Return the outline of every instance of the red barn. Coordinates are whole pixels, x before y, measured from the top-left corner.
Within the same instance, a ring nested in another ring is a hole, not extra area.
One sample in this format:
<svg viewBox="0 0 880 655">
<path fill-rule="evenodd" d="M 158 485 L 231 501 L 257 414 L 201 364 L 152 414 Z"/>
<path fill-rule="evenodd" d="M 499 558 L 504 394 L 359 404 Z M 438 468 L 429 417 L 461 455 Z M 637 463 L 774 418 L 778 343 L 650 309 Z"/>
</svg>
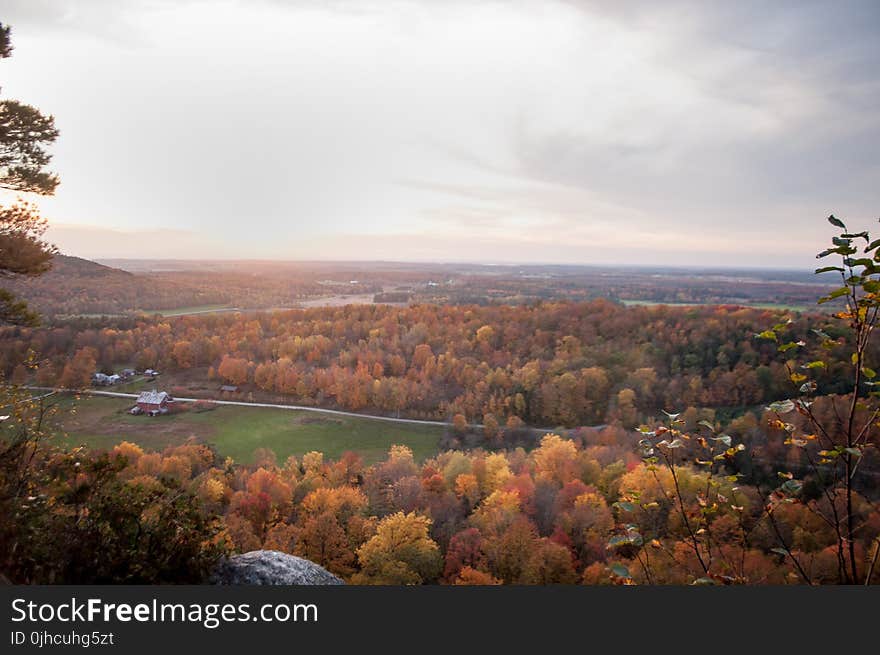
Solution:
<svg viewBox="0 0 880 655">
<path fill-rule="evenodd" d="M 136 405 L 143 413 L 152 414 L 163 413 L 167 412 L 169 403 L 173 402 L 173 398 L 169 394 L 163 391 L 161 392 L 155 390 L 151 391 L 144 391 L 137 397 Z"/>
</svg>

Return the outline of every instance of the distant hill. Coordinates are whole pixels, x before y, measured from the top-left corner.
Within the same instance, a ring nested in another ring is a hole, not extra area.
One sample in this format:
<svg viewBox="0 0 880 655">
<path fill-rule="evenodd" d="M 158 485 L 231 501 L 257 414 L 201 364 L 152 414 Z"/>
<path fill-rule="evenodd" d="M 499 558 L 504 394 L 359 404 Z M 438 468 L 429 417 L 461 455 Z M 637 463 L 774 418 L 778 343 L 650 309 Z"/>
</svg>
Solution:
<svg viewBox="0 0 880 655">
<path fill-rule="evenodd" d="M 328 288 L 317 281 L 318 272 L 299 273 L 285 269 L 265 271 L 241 267 L 228 267 L 224 270 L 202 270 L 128 271 L 74 256 L 57 255 L 49 272 L 37 278 L 17 278 L 0 280 L 0 284 L 25 300 L 46 319 L 75 317 L 131 315 L 141 312 L 193 313 L 207 307 L 214 309 L 225 307 L 256 309 L 293 306 L 303 300 L 329 294 Z M 364 285 L 364 292 L 382 291 L 382 286 Z"/>
<path fill-rule="evenodd" d="M 130 272 L 108 266 L 78 257 L 60 254 L 53 257 L 52 268 L 43 278 L 51 280 L 70 276 L 86 278 L 125 279 L 130 280 L 135 276 Z"/>
<path fill-rule="evenodd" d="M 160 279 L 139 275 L 74 256 L 57 255 L 49 272 L 36 278 L 17 278 L 2 281 L 2 285 L 21 297 L 46 318 L 53 318 L 62 316 L 111 315 L 131 313 L 140 310 L 153 310 L 205 303 L 225 302 L 221 294 L 205 293 L 197 287 L 172 280 Z"/>
</svg>

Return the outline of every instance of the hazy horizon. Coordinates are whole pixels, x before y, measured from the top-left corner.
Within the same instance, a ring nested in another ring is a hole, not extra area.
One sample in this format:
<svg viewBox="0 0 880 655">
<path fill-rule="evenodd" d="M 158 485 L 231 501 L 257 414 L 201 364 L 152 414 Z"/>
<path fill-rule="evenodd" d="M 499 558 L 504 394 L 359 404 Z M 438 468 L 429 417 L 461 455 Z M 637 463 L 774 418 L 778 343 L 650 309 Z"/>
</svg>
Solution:
<svg viewBox="0 0 880 655">
<path fill-rule="evenodd" d="M 203 257 L 101 257 L 89 258 L 70 253 L 62 252 L 60 254 L 84 259 L 108 266 L 129 262 L 145 264 L 154 262 L 158 263 L 231 264 L 235 263 L 268 264 L 370 265 L 377 266 L 386 265 L 398 267 L 427 267 L 432 266 L 447 267 L 456 266 L 460 267 L 507 268 L 592 268 L 602 270 L 613 270 L 619 268 L 648 271 L 668 271 L 689 270 L 704 272 L 724 271 L 735 272 L 769 272 L 814 274 L 814 267 L 782 266 L 749 266 L 720 264 L 712 265 L 680 264 L 632 264 L 624 262 L 596 264 L 586 263 L 568 263 L 535 261 L 527 262 L 503 262 L 459 260 L 355 259 L 321 258 L 300 258 L 294 259 L 229 257 L 225 258 Z M 823 279 L 817 276 L 816 283 L 823 283 Z"/>
<path fill-rule="evenodd" d="M 36 200 L 52 224 L 48 237 L 67 253 L 89 259 L 144 259 L 421 262 L 808 269 L 833 232 L 823 218 L 833 212 L 858 230 L 870 227 L 877 214 L 880 131 L 880 6 L 870 1 L 703 4 L 697 1 L 608 3 L 583 0 L 432 2 L 418 0 L 313 2 L 308 0 L 155 0 L 150 2 L 7 0 L 1 19 L 12 27 L 13 57 L 2 62 L 2 93 L 55 115 L 60 132 L 51 167 L 62 179 L 55 196 Z"/>
</svg>

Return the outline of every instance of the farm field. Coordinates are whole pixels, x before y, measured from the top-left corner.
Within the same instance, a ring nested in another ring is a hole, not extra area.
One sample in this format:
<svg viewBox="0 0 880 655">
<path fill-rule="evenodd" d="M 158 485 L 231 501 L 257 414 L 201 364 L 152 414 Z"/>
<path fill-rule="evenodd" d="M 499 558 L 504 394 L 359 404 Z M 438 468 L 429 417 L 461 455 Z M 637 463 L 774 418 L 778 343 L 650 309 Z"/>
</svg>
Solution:
<svg viewBox="0 0 880 655">
<path fill-rule="evenodd" d="M 143 313 L 151 315 L 161 315 L 167 317 L 183 316 L 187 315 L 236 311 L 239 310 L 235 307 L 231 307 L 228 305 L 220 305 L 216 304 L 212 305 L 190 306 L 173 308 L 156 310 L 144 310 Z"/>
<path fill-rule="evenodd" d="M 125 440 L 155 450 L 181 443 L 192 437 L 214 446 L 221 455 L 228 456 L 241 463 L 252 463 L 254 451 L 259 448 L 272 449 L 280 462 L 292 455 L 299 456 L 313 450 L 323 452 L 326 459 L 335 459 L 348 450 L 359 453 L 368 464 L 383 459 L 391 445 L 400 444 L 410 446 L 418 462 L 437 453 L 442 427 L 386 424 L 366 419 L 317 416 L 313 413 L 281 409 L 222 406 L 209 411 L 197 412 L 190 410 L 158 417 L 132 416 L 126 412 L 133 405 L 131 400 L 101 397 L 82 397 L 78 399 L 65 398 L 60 401 L 62 410 L 74 409 L 74 413 L 61 411 L 56 419 L 61 438 L 66 445 L 82 445 L 97 449 L 108 449 Z"/>
<path fill-rule="evenodd" d="M 330 296 L 301 301 L 297 304 L 304 308 L 327 307 L 340 307 L 353 304 L 373 304 L 374 293 L 368 293 L 366 294 L 355 294 Z"/>
<path fill-rule="evenodd" d="M 231 307 L 227 305 L 202 305 L 198 306 L 190 306 L 166 309 L 151 309 L 147 310 L 133 309 L 122 312 L 88 313 L 68 314 L 60 314 L 55 317 L 63 320 L 81 318 L 117 318 L 126 316 L 143 315 L 155 317 L 160 316 L 168 318 L 200 314 L 222 313 L 236 311 L 240 310 L 235 307 Z"/>
<path fill-rule="evenodd" d="M 656 306 L 661 305 L 683 307 L 693 307 L 700 306 L 704 304 L 736 304 L 745 307 L 751 308 L 803 312 L 816 311 L 817 307 L 804 304 L 776 303 L 701 303 L 675 302 L 664 302 L 645 300 L 632 300 L 624 299 L 619 302 L 627 306 Z"/>
</svg>

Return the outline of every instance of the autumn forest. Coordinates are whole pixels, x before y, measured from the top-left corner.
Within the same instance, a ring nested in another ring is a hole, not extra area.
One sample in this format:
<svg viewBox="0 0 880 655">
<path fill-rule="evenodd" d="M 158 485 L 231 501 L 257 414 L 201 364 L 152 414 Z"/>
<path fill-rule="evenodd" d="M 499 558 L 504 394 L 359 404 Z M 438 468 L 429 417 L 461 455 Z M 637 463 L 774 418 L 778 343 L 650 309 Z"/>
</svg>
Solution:
<svg viewBox="0 0 880 655">
<path fill-rule="evenodd" d="M 829 448 L 791 446 L 821 424 L 831 442 L 844 436 L 840 419 L 853 378 L 851 332 L 834 317 L 730 306 L 630 307 L 599 300 L 510 306 L 357 305 L 256 313 L 242 312 L 161 318 L 84 319 L 37 328 L 7 327 L 0 342 L 0 362 L 12 387 L 90 389 L 94 371 L 155 368 L 171 394 L 215 398 L 220 384 L 235 390 L 222 396 L 248 402 L 296 403 L 387 416 L 437 420 L 448 423 L 435 455 L 418 462 L 407 447 L 393 446 L 384 461 L 368 466 L 355 451 L 333 461 L 311 451 L 279 462 L 271 451 L 259 450 L 249 465 L 234 462 L 196 438 L 156 453 L 119 435 L 119 445 L 106 453 L 45 451 L 43 468 L 69 493 L 91 476 L 84 506 L 124 490 L 144 504 L 178 490 L 186 494 L 200 544 L 190 543 L 196 562 L 231 552 L 270 549 L 304 556 L 353 583 L 543 584 L 550 583 L 834 583 L 866 576 L 880 526 L 876 504 L 880 464 L 873 441 L 866 441 L 852 476 L 854 567 L 839 558 L 838 526 L 825 519 L 843 510 L 827 465 Z M 60 571 L 17 561 L 14 575 L 21 581 L 168 581 L 169 571 L 91 570 L 54 552 Z M 667 461 L 648 456 L 639 432 L 682 434 Z M 807 379 L 816 398 L 807 411 L 783 406 Z M 70 537 L 82 545 L 99 537 L 85 529 L 80 521 Z M 27 401 L 36 414 L 59 411 L 41 401 Z M 877 359 L 873 341 L 863 350 L 866 359 Z M 136 516 L 128 516 L 131 530 L 143 528 Z M 64 526 L 70 515 L 49 515 Z"/>
<path fill-rule="evenodd" d="M 56 117 L 15 99 L 0 99 L 0 584 L 880 585 L 880 241 L 861 225 L 860 200 L 875 201 L 874 168 L 835 183 L 831 169 L 795 179 L 810 159 L 845 162 L 849 145 L 872 141 L 844 127 L 872 124 L 873 116 L 850 120 L 829 98 L 800 95 L 809 85 L 800 66 L 779 85 L 748 91 L 744 79 L 771 77 L 777 63 L 714 85 L 726 90 L 705 107 L 712 86 L 704 69 L 677 78 L 654 62 L 624 86 L 601 90 L 639 61 L 666 55 L 666 43 L 642 46 L 657 29 L 616 38 L 625 20 L 610 10 L 592 18 L 599 27 L 573 38 L 590 3 L 549 3 L 521 16 L 521 3 L 493 3 L 478 49 L 468 57 L 459 14 L 441 36 L 456 43 L 422 51 L 422 33 L 439 24 L 420 13 L 384 25 L 381 9 L 260 6 L 247 27 L 229 18 L 250 3 L 232 3 L 206 21 L 204 3 L 95 3 L 102 11 L 139 11 L 156 25 L 136 37 L 135 20 L 108 20 L 105 34 L 69 58 L 93 82 L 103 66 L 123 65 L 100 84 L 66 95 L 79 84 L 52 82 L 42 97 L 28 83 L 67 66 L 67 50 L 49 60 L 52 39 L 33 34 L 42 20 L 60 34 L 77 11 L 23 15 L 22 65 L 40 73 L 16 77 L 11 87 L 40 97 L 54 98 L 69 112 L 70 144 L 52 171 Z M 374 57 L 407 45 L 401 26 L 420 26 L 412 76 L 396 77 L 410 62 L 396 54 L 381 67 L 364 45 L 346 65 L 345 44 L 389 31 Z M 818 130 L 804 119 L 827 107 L 845 143 L 830 156 L 808 140 Z M 517 46 L 481 67 L 490 36 L 526 18 L 523 28 L 498 45 Z M 816 186 L 831 186 L 854 217 L 828 215 Z M 249 63 L 235 86 L 226 76 L 264 43 L 280 48 Z M 167 26 L 197 16 L 181 53 Z M 542 47 L 525 44 L 553 15 L 563 19 Z M 0 22 L 0 61 L 14 55 L 12 28 Z M 320 50 L 291 34 L 315 18 Z M 395 11 L 441 11 L 443 3 L 387 3 Z M 571 89 L 589 88 L 588 98 L 557 96 L 574 61 Z M 88 260 L 53 244 L 53 234 L 97 254 Z M 199 31 L 222 35 L 222 49 L 202 53 Z M 138 77 L 145 82 L 116 110 L 117 90 Z M 323 29 L 345 15 L 329 58 Z M 514 73 L 539 62 L 516 98 Z M 596 61 L 611 66 L 584 86 L 582 75 Z M 752 61 L 765 47 L 716 61 Z M 583 42 L 612 54 L 566 52 Z"/>
</svg>

